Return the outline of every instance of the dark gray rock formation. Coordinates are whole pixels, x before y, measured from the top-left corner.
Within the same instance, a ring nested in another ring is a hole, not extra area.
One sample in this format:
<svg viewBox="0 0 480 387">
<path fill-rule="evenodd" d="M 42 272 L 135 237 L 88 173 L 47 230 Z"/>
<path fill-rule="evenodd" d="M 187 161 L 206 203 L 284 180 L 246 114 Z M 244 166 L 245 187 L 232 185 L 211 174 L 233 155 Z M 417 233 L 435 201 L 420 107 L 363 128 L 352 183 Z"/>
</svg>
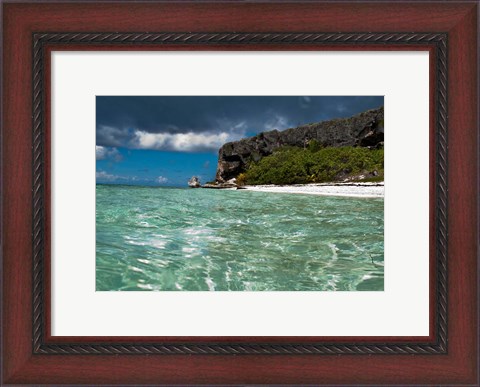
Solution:
<svg viewBox="0 0 480 387">
<path fill-rule="evenodd" d="M 188 182 L 189 187 L 193 188 L 197 188 L 201 187 L 201 185 L 200 181 L 197 176 L 192 176 L 190 180 Z"/>
<path fill-rule="evenodd" d="M 202 188 L 217 189 L 227 189 L 238 188 L 238 186 L 235 178 L 233 178 L 229 180 L 224 182 L 219 182 L 217 181 L 212 184 L 213 183 L 208 183 L 201 186 Z"/>
<path fill-rule="evenodd" d="M 292 146 L 305 147 L 311 140 L 315 140 L 324 147 L 356 146 L 369 147 L 383 147 L 384 131 L 384 108 L 369 110 L 349 118 L 337 119 L 299 126 L 281 131 L 275 130 L 261 133 L 253 137 L 227 143 L 220 148 L 216 176 L 217 182 L 224 182 L 244 172 L 249 163 L 258 161 L 262 158 L 271 154 L 276 149 L 282 146 Z"/>
<path fill-rule="evenodd" d="M 201 188 L 214 189 L 230 189 L 239 187 L 235 184 L 229 183 L 220 183 L 214 184 L 208 183 L 203 185 L 202 184 Z"/>
</svg>

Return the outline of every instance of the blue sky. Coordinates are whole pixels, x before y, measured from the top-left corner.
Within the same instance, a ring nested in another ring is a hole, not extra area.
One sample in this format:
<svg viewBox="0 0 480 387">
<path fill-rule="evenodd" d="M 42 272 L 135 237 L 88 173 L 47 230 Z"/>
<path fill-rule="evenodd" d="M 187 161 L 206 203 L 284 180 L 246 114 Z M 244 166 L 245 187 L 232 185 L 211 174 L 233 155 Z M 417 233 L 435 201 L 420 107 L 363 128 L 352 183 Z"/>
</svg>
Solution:
<svg viewBox="0 0 480 387">
<path fill-rule="evenodd" d="M 219 147 L 227 142 L 234 141 L 273 129 L 282 130 L 304 124 L 336 118 L 348 117 L 366 110 L 383 106 L 383 96 L 253 96 L 101 96 L 96 96 L 96 174 L 98 183 L 170 186 L 185 186 L 191 176 L 198 176 L 203 183 L 214 179 Z"/>
</svg>

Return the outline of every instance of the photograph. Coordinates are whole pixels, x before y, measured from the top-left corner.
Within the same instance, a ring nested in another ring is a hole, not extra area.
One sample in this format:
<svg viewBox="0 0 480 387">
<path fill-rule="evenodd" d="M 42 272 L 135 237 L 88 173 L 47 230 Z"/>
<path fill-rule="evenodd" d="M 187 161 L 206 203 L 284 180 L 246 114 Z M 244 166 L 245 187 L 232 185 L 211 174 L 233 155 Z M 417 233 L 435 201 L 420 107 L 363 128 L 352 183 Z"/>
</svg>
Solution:
<svg viewBox="0 0 480 387">
<path fill-rule="evenodd" d="M 102 96 L 96 95 L 96 279 L 96 291 L 384 291 L 384 96 Z"/>
</svg>

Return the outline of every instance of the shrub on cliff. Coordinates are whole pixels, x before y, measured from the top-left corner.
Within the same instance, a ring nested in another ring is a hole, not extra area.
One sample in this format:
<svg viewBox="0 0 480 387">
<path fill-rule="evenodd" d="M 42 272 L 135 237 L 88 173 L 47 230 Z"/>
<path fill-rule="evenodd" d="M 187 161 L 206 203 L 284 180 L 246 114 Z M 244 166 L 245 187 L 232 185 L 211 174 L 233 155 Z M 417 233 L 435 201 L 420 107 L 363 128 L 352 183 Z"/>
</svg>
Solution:
<svg viewBox="0 0 480 387">
<path fill-rule="evenodd" d="M 246 184 L 246 181 L 247 177 L 245 173 L 240 173 L 237 177 L 236 179 L 237 185 L 242 186 Z"/>
<path fill-rule="evenodd" d="M 328 182 L 342 180 L 350 176 L 358 175 L 363 173 L 368 174 L 376 171 L 379 176 L 383 176 L 384 160 L 384 149 L 372 149 L 357 147 L 333 147 L 321 148 L 314 145 L 306 149 L 295 147 L 284 147 L 277 150 L 271 155 L 262 159 L 257 163 L 251 164 L 242 177 L 242 182 L 249 184 L 298 184 Z"/>
</svg>

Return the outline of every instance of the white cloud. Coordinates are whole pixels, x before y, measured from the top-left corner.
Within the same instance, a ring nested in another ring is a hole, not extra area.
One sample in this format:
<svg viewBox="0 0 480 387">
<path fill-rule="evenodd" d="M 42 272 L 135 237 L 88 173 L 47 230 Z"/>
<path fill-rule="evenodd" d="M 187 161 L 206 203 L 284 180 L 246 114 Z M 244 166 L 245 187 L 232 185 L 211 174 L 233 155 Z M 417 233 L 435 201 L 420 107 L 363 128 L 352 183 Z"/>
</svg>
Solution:
<svg viewBox="0 0 480 387">
<path fill-rule="evenodd" d="M 276 114 L 275 115 L 264 123 L 264 131 L 270 131 L 275 129 L 279 130 L 283 130 L 293 126 L 292 125 L 286 117 Z"/>
<path fill-rule="evenodd" d="M 137 128 L 118 128 L 110 126 L 100 125 L 97 128 L 97 143 L 104 145 L 102 146 L 97 146 L 97 160 L 101 160 L 110 158 L 114 161 L 120 161 L 122 156 L 116 147 L 123 147 L 137 149 L 144 149 L 191 152 L 200 151 L 216 151 L 225 143 L 231 141 L 235 141 L 245 137 L 246 130 L 249 126 L 247 120 L 242 120 L 232 121 L 225 118 L 213 119 L 203 131 L 187 128 L 182 128 L 170 124 L 163 127 L 163 131 L 157 132 L 152 132 L 148 130 Z"/>
<path fill-rule="evenodd" d="M 239 130 L 245 130 L 247 126 L 246 121 L 243 121 L 233 126 L 234 129 Z"/>
<path fill-rule="evenodd" d="M 97 181 L 104 182 L 124 182 L 122 183 L 131 182 L 136 182 L 140 180 L 137 176 L 122 176 L 109 173 L 105 171 L 97 171 L 96 173 L 96 177 Z"/>
<path fill-rule="evenodd" d="M 238 122 L 239 121 L 233 121 L 229 119 L 222 117 L 224 118 L 218 118 L 214 119 L 210 125 L 213 128 L 219 128 L 223 131 L 238 134 L 243 134 L 247 128 L 248 126 L 246 119 Z"/>
<path fill-rule="evenodd" d="M 110 174 L 104 171 L 97 171 L 96 174 L 96 178 L 97 180 L 110 181 L 114 181 L 120 179 L 120 176 Z"/>
<path fill-rule="evenodd" d="M 166 177 L 160 176 L 156 179 L 157 183 L 162 184 L 167 182 L 169 180 Z"/>
<path fill-rule="evenodd" d="M 192 132 L 184 133 L 150 133 L 136 130 L 132 142 L 133 147 L 143 149 L 165 150 L 184 151 L 213 150 L 218 150 L 223 144 L 229 140 L 230 136 L 228 132 L 222 132 L 217 134 L 211 133 L 196 133 Z"/>
<path fill-rule="evenodd" d="M 100 160 L 109 159 L 118 162 L 122 160 L 122 156 L 120 152 L 119 152 L 117 148 L 113 148 L 101 146 L 96 146 L 96 160 Z"/>
</svg>

